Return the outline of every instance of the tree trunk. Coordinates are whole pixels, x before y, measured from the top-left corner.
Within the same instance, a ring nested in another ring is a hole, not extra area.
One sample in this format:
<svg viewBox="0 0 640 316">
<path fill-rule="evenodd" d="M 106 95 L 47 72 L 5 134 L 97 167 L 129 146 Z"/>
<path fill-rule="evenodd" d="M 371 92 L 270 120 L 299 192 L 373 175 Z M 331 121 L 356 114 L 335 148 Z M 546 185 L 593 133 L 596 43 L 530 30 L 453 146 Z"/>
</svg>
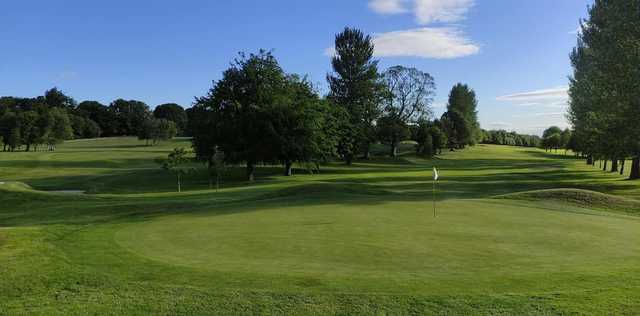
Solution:
<svg viewBox="0 0 640 316">
<path fill-rule="evenodd" d="M 253 162 L 247 162 L 247 167 L 246 165 L 247 171 L 247 177 L 249 182 L 253 182 L 255 180 L 254 176 L 255 178 L 254 172 L 255 174 L 255 167 Z"/>
<path fill-rule="evenodd" d="M 640 179 L 640 156 L 635 156 L 637 157 L 633 157 L 631 169 L 631 173 L 629 179 L 631 180 L 635 180 Z"/>
<path fill-rule="evenodd" d="M 390 155 L 392 158 L 396 158 L 398 153 L 398 145 L 395 141 L 391 143 L 391 151 Z"/>
<path fill-rule="evenodd" d="M 611 171 L 612 173 L 616 172 L 617 174 L 618 170 L 618 160 L 614 158 L 612 161 Z"/>
<path fill-rule="evenodd" d="M 218 192 L 220 187 L 220 176 L 218 175 L 216 175 L 216 192 Z"/>
<path fill-rule="evenodd" d="M 24 151 L 29 152 L 30 151 L 31 145 L 30 144 L 26 144 L 26 150 Z"/>
<path fill-rule="evenodd" d="M 626 163 L 625 159 L 622 159 L 620 163 L 621 163 L 620 170 L 620 175 L 623 175 L 624 174 L 625 164 Z"/>
<path fill-rule="evenodd" d="M 606 159 L 605 158 L 604 163 L 603 171 L 607 171 L 608 160 Z"/>
<path fill-rule="evenodd" d="M 363 158 L 365 160 L 369 160 L 370 158 L 370 145 L 371 144 L 367 143 L 364 145 L 364 149 Z"/>
<path fill-rule="evenodd" d="M 285 176 L 292 176 L 292 162 L 290 161 L 286 161 L 285 164 Z"/>
<path fill-rule="evenodd" d="M 181 190 L 181 182 L 180 175 L 178 172 L 177 177 L 178 191 L 180 194 Z"/>
<path fill-rule="evenodd" d="M 351 165 L 353 161 L 353 156 L 350 154 L 346 154 L 344 157 L 344 158 L 346 165 Z"/>
<path fill-rule="evenodd" d="M 592 155 L 588 155 L 587 160 L 587 165 L 593 165 L 593 157 Z"/>
</svg>

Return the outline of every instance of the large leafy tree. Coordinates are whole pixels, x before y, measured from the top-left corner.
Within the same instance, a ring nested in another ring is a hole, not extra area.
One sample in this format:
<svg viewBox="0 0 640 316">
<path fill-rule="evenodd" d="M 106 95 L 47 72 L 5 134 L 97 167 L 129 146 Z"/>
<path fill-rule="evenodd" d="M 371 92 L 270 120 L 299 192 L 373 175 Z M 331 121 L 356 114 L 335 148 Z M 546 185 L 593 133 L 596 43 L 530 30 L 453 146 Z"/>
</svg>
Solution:
<svg viewBox="0 0 640 316">
<path fill-rule="evenodd" d="M 190 113 L 189 129 L 194 135 L 193 142 L 197 157 L 211 166 L 214 162 L 214 155 L 219 151 L 223 151 L 225 163 L 246 163 L 248 180 L 254 180 L 255 164 L 282 162 L 285 166 L 285 174 L 290 175 L 293 162 L 322 159 L 324 155 L 330 155 L 335 147 L 333 128 L 334 120 L 325 116 L 331 114 L 326 104 L 322 102 L 308 81 L 295 76 L 287 75 L 270 52 L 262 51 L 256 54 L 242 55 L 224 72 L 222 79 L 216 83 L 206 96 L 197 99 Z"/>
<path fill-rule="evenodd" d="M 370 145 L 375 139 L 375 122 L 380 116 L 382 112 L 382 103 L 385 97 L 386 90 L 378 72 L 378 62 L 373 59 L 374 53 L 374 47 L 371 37 L 356 29 L 346 28 L 342 32 L 336 35 L 335 42 L 335 54 L 332 60 L 333 73 L 326 76 L 331 90 L 328 97 L 336 106 L 343 108 L 347 118 L 347 126 L 343 127 L 339 147 L 340 154 L 346 162 L 350 164 L 358 152 L 362 152 L 364 157 L 368 158 L 370 150 Z"/>
<path fill-rule="evenodd" d="M 135 100 L 131 100 L 117 99 L 110 104 L 109 109 L 115 120 L 115 129 L 116 135 L 137 135 L 138 129 L 151 115 L 149 107 L 143 102 Z"/>
<path fill-rule="evenodd" d="M 177 104 L 173 103 L 169 103 L 165 104 L 159 105 L 153 110 L 153 115 L 158 119 L 163 119 L 171 121 L 175 124 L 178 130 L 178 134 L 183 135 L 187 126 L 187 115 L 183 107 Z"/>
<path fill-rule="evenodd" d="M 411 123 L 415 123 L 420 119 L 431 114 L 430 105 L 435 94 L 435 83 L 433 77 L 429 74 L 414 68 L 409 68 L 401 66 L 395 66 L 388 69 L 383 75 L 386 86 L 389 93 L 386 100 L 382 134 L 391 147 L 391 156 L 395 157 L 397 153 L 398 144 L 406 134 L 407 125 Z"/>
<path fill-rule="evenodd" d="M 56 87 L 46 91 L 44 95 L 44 100 L 46 104 L 50 107 L 54 107 L 66 109 L 70 110 L 74 108 L 77 104 L 75 100 L 65 94 L 60 90 Z"/>
</svg>

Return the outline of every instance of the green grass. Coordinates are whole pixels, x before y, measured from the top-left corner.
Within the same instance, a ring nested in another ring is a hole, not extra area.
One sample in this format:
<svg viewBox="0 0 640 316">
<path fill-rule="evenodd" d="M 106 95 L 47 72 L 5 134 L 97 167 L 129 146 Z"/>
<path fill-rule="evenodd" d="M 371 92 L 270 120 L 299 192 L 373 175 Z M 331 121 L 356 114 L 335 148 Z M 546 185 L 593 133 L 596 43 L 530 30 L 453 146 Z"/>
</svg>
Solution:
<svg viewBox="0 0 640 316">
<path fill-rule="evenodd" d="M 178 140 L 150 148 L 131 138 L 68 142 L 55 152 L 0 153 L 0 228 L 0 315 L 173 314 L 342 314 L 509 314 L 636 314 L 640 306 L 640 185 L 615 174 L 602 172 L 568 156 L 531 149 L 481 145 L 463 151 L 449 152 L 434 161 L 413 156 L 408 143 L 399 159 L 377 158 L 347 166 L 337 163 L 325 164 L 320 175 L 310 175 L 300 168 L 292 178 L 280 177 L 281 167 L 260 167 L 256 184 L 244 183 L 242 166 L 231 168 L 221 191 L 209 190 L 207 178 L 201 173 L 188 176 L 182 194 L 175 193 L 174 179 L 152 161 L 177 146 L 189 146 L 188 140 Z M 438 186 L 438 217 L 433 217 L 430 179 L 432 166 L 437 164 L 442 178 Z M 81 190 L 91 194 L 69 194 L 44 191 Z M 379 146 L 374 151 L 384 153 L 386 148 Z"/>
</svg>

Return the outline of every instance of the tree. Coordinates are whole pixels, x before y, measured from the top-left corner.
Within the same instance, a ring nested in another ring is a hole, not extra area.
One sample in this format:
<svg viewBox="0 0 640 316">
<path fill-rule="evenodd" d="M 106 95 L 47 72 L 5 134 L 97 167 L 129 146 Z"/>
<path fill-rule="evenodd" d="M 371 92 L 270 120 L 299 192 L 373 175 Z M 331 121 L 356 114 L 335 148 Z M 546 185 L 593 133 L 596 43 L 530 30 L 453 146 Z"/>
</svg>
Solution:
<svg viewBox="0 0 640 316">
<path fill-rule="evenodd" d="M 391 114 L 386 114 L 377 120 L 376 126 L 378 130 L 378 137 L 383 143 L 388 144 L 391 148 L 390 157 L 397 157 L 397 151 L 398 145 L 400 141 L 405 139 L 410 136 L 410 132 L 408 127 L 406 123 L 400 119 L 397 115 Z"/>
<path fill-rule="evenodd" d="M 134 135 L 138 135 L 138 129 L 151 115 L 149 108 L 146 104 L 140 101 L 132 100 L 117 99 L 109 105 L 109 110 L 113 116 L 114 122 L 114 136 Z"/>
<path fill-rule="evenodd" d="M 448 137 L 448 147 L 452 150 L 457 148 L 462 149 L 469 143 L 472 133 L 472 127 L 460 112 L 456 110 L 451 110 L 444 113 L 441 119 L 441 124 Z"/>
<path fill-rule="evenodd" d="M 255 164 L 282 162 L 285 166 L 285 174 L 290 175 L 293 161 L 305 162 L 323 159 L 334 152 L 336 134 L 333 125 L 335 121 L 327 104 L 321 100 L 309 82 L 294 75 L 287 75 L 282 69 L 273 55 L 265 51 L 261 51 L 257 54 L 241 55 L 214 85 L 206 96 L 198 98 L 190 113 L 189 129 L 193 134 L 193 142 L 197 158 L 210 164 L 217 150 L 223 151 L 226 163 L 246 163 L 249 182 L 254 180 Z"/>
<path fill-rule="evenodd" d="M 187 156 L 188 152 L 183 148 L 176 148 L 170 153 L 169 153 L 167 158 L 156 161 L 161 165 L 162 169 L 166 170 L 172 173 L 176 176 L 178 192 L 181 192 L 181 177 L 186 174 L 192 171 L 192 168 L 188 167 L 190 160 Z"/>
<path fill-rule="evenodd" d="M 431 115 L 430 105 L 433 99 L 435 92 L 435 83 L 433 77 L 429 74 L 418 70 L 414 68 L 408 68 L 401 66 L 395 66 L 388 69 L 383 76 L 386 87 L 389 92 L 385 106 L 385 127 L 389 131 L 383 131 L 382 135 L 386 136 L 385 139 L 391 146 L 391 157 L 397 156 L 397 150 L 399 142 L 405 137 L 407 124 L 416 122 L 422 117 Z"/>
<path fill-rule="evenodd" d="M 419 124 L 416 134 L 416 139 L 417 144 L 416 149 L 417 154 L 427 157 L 431 157 L 435 155 L 434 147 L 433 138 L 431 134 L 431 123 L 425 120 L 421 120 Z"/>
<path fill-rule="evenodd" d="M 62 108 L 66 110 L 72 110 L 76 105 L 76 101 L 72 98 L 66 95 L 56 87 L 53 88 L 45 92 L 44 97 L 45 102 L 49 107 L 56 108 Z"/>
<path fill-rule="evenodd" d="M 94 122 L 97 124 L 100 130 L 100 135 L 108 136 L 117 136 L 117 127 L 118 123 L 116 120 L 115 114 L 110 111 L 108 107 L 96 101 L 83 101 L 76 107 L 75 114 L 85 118 Z"/>
<path fill-rule="evenodd" d="M 443 148 L 447 147 L 448 140 L 447 136 L 442 130 L 439 125 L 439 121 L 435 121 L 430 128 L 430 134 L 432 138 L 432 141 L 434 150 L 434 154 L 441 154 Z"/>
<path fill-rule="evenodd" d="M 177 129 L 179 135 L 184 135 L 187 127 L 187 115 L 183 107 L 177 104 L 173 103 L 169 103 L 165 104 L 159 105 L 153 110 L 153 116 L 158 119 L 164 119 L 170 121 L 174 123 Z"/>
<path fill-rule="evenodd" d="M 632 157 L 631 179 L 640 179 L 640 144 L 637 137 L 640 132 L 637 122 L 640 117 L 640 108 L 637 101 L 640 97 L 640 72 L 637 66 L 640 62 L 640 32 L 640 17 L 640 0 L 618 1 L 596 0 L 589 10 L 589 18 L 582 22 L 582 31 L 578 35 L 578 43 L 570 55 L 574 73 L 570 80 L 570 107 L 569 116 L 581 150 L 587 158 L 587 163 L 593 163 L 596 158 L 610 159 L 614 161 L 628 156 Z M 614 163 L 612 169 L 618 166 Z"/>
<path fill-rule="evenodd" d="M 174 123 L 171 121 L 163 119 L 158 119 L 151 117 L 146 119 L 138 129 L 138 138 L 146 141 L 146 146 L 152 145 L 156 145 L 159 141 L 163 140 L 167 140 L 173 138 L 177 134 L 177 130 Z"/>
<path fill-rule="evenodd" d="M 458 83 L 452 89 L 449 95 L 447 110 L 442 118 L 442 122 L 449 138 L 450 149 L 457 148 L 462 149 L 469 145 L 473 145 L 478 142 L 481 136 L 481 132 L 477 117 L 477 102 L 475 92 L 466 85 Z"/>
<path fill-rule="evenodd" d="M 60 108 L 51 108 L 52 124 L 51 132 L 48 134 L 47 141 L 49 151 L 53 151 L 56 149 L 56 145 L 66 140 L 73 138 L 73 131 L 69 117 L 66 111 Z"/>
<path fill-rule="evenodd" d="M 378 72 L 378 62 L 373 59 L 374 47 L 371 37 L 356 29 L 345 28 L 343 32 L 336 35 L 335 42 L 335 54 L 332 60 L 333 74 L 328 75 L 327 79 L 331 90 L 328 97 L 335 105 L 344 109 L 347 115 L 348 126 L 343 129 L 339 145 L 340 151 L 346 163 L 350 164 L 357 153 L 362 151 L 364 158 L 369 158 L 370 144 L 375 140 L 375 129 L 374 122 L 380 117 L 382 110 L 382 103 L 387 92 Z"/>
<path fill-rule="evenodd" d="M 211 158 L 211 162 L 208 165 L 209 183 L 209 187 L 212 188 L 212 175 L 216 180 L 216 191 L 218 191 L 220 187 L 220 180 L 226 170 L 224 152 L 220 150 L 216 149 L 214 154 Z"/>
<path fill-rule="evenodd" d="M 194 143 L 198 157 L 211 160 L 216 148 L 224 151 L 226 160 L 231 163 L 238 163 L 245 162 L 247 167 L 247 178 L 253 182 L 256 163 L 277 161 L 277 136 L 271 127 L 269 118 L 271 109 L 278 101 L 286 88 L 286 76 L 274 57 L 270 52 L 261 51 L 257 54 L 241 54 L 223 74 L 223 78 L 210 89 L 208 95 L 197 99 L 195 107 L 205 114 L 205 118 L 201 119 L 202 126 L 195 128 Z"/>
</svg>

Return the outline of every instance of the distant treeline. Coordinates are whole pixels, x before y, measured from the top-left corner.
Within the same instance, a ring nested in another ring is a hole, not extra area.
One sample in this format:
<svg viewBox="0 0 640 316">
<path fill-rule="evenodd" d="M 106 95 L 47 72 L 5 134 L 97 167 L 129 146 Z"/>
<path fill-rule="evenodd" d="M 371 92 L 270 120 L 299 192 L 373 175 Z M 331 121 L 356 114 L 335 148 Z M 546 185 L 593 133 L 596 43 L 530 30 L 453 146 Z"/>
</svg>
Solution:
<svg viewBox="0 0 640 316">
<path fill-rule="evenodd" d="M 184 133 L 187 123 L 187 115 L 184 109 L 176 104 L 164 104 L 159 106 L 152 112 L 143 101 L 117 99 L 107 106 L 95 101 L 85 101 L 78 104 L 75 100 L 56 88 L 45 91 L 43 96 L 32 98 L 0 97 L 0 141 L 3 145 L 3 151 L 13 151 L 23 148 L 27 151 L 38 150 L 41 145 L 46 145 L 48 150 L 55 150 L 56 144 L 68 139 L 122 136 L 137 136 L 151 144 L 163 139 L 168 139 L 179 133 Z"/>
<path fill-rule="evenodd" d="M 481 142 L 484 144 L 491 144 L 512 146 L 525 147 L 540 147 L 542 143 L 541 137 L 534 135 L 527 135 L 519 134 L 515 132 L 508 132 L 504 130 L 482 130 L 482 138 Z"/>
</svg>

